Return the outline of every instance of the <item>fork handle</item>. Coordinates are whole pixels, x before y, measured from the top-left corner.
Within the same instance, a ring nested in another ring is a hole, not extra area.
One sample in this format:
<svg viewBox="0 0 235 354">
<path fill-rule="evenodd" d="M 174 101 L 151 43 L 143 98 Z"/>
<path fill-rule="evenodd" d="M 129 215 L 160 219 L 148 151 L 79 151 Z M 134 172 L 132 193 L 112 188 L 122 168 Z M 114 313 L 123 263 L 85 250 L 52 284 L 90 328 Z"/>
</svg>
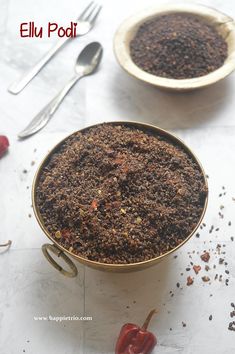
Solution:
<svg viewBox="0 0 235 354">
<path fill-rule="evenodd" d="M 23 89 L 34 77 L 45 65 L 64 45 L 70 38 L 64 38 L 64 39 L 60 41 L 54 46 L 41 58 L 37 64 L 24 73 L 22 77 L 14 82 L 9 86 L 8 90 L 10 93 L 17 94 L 23 90 Z"/>
<path fill-rule="evenodd" d="M 83 77 L 84 76 L 80 74 L 75 76 L 64 86 L 64 87 L 44 108 L 40 111 L 24 130 L 20 133 L 18 135 L 19 138 L 25 138 L 33 134 L 34 134 L 44 127 L 49 121 L 67 94 L 76 83 L 77 81 Z"/>
</svg>

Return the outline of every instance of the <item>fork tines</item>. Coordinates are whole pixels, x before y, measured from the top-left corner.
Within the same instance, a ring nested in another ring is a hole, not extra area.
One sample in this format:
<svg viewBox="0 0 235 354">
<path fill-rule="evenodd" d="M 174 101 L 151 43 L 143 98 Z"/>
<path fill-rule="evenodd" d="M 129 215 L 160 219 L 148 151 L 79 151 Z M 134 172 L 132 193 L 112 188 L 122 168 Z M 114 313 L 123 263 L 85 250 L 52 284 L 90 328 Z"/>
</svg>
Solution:
<svg viewBox="0 0 235 354">
<path fill-rule="evenodd" d="M 86 21 L 92 24 L 94 23 L 102 8 L 102 6 L 97 4 L 93 1 L 88 4 L 88 5 L 80 15 L 77 20 L 78 21 Z"/>
</svg>

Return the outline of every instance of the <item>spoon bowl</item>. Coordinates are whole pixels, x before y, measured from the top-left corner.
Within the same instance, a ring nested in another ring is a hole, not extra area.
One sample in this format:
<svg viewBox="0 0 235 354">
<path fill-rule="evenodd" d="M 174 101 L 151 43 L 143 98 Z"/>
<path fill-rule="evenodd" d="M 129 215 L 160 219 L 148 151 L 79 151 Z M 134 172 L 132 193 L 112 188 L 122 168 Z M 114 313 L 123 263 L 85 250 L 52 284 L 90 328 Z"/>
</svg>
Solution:
<svg viewBox="0 0 235 354">
<path fill-rule="evenodd" d="M 97 68 L 102 58 L 103 49 L 102 48 L 101 44 L 97 42 L 93 42 L 89 44 L 82 50 L 77 59 L 75 67 L 75 70 L 78 75 L 82 75 L 84 76 L 92 74 Z"/>
</svg>

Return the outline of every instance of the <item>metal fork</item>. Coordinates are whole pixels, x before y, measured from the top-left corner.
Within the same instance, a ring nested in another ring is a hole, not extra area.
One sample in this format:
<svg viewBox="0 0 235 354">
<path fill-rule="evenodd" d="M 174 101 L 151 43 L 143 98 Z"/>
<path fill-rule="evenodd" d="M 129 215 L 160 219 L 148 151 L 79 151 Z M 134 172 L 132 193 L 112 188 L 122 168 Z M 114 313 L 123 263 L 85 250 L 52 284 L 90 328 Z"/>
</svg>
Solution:
<svg viewBox="0 0 235 354">
<path fill-rule="evenodd" d="M 65 38 L 57 43 L 56 45 L 49 50 L 47 54 L 43 56 L 37 64 L 24 73 L 22 77 L 11 84 L 8 90 L 10 93 L 17 94 L 23 90 L 23 89 L 37 74 L 45 65 L 71 38 L 70 36 L 69 38 Z M 84 10 L 76 20 L 77 24 L 76 32 L 77 36 L 82 36 L 86 34 L 91 30 L 94 25 L 97 18 L 102 8 L 102 6 L 95 4 L 93 0 Z"/>
</svg>

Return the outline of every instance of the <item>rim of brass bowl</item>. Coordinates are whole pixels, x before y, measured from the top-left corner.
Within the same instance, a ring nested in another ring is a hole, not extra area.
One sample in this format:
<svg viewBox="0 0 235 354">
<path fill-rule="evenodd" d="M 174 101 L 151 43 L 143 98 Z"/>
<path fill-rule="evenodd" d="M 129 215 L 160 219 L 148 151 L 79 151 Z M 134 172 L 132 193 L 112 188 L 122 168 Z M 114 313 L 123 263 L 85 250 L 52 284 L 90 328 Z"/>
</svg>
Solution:
<svg viewBox="0 0 235 354">
<path fill-rule="evenodd" d="M 182 92 L 197 89 L 211 85 L 223 79 L 234 71 L 235 67 L 235 23 L 233 19 L 225 14 L 213 8 L 197 4 L 171 3 L 169 4 L 161 4 L 141 11 L 124 20 L 116 32 L 114 39 L 114 52 L 117 60 L 121 67 L 130 75 L 144 82 L 166 90 Z M 198 16 L 203 18 L 208 22 L 213 25 L 224 38 L 228 45 L 228 56 L 223 65 L 216 70 L 206 75 L 200 77 L 189 79 L 175 79 L 165 78 L 148 73 L 137 66 L 133 61 L 130 55 L 129 44 L 134 37 L 140 25 L 147 20 L 168 13 L 186 13 Z"/>
<path fill-rule="evenodd" d="M 204 178 L 204 182 L 207 189 L 207 194 L 203 210 L 196 226 L 188 236 L 184 240 L 181 244 L 169 251 L 157 257 L 145 261 L 126 264 L 110 264 L 89 260 L 81 256 L 74 254 L 62 246 L 53 238 L 44 225 L 44 223 L 39 211 L 36 201 L 36 191 L 39 179 L 43 168 L 54 153 L 58 150 L 65 140 L 72 136 L 75 132 L 69 135 L 54 146 L 50 152 L 45 157 L 39 166 L 34 177 L 32 188 L 32 203 L 34 212 L 37 220 L 42 230 L 58 249 L 68 254 L 79 262 L 88 266 L 105 271 L 126 272 L 143 269 L 151 266 L 157 263 L 164 258 L 177 250 L 185 244 L 193 235 L 199 226 L 204 216 L 207 207 L 208 199 L 208 185 L 206 176 L 203 168 L 200 162 L 190 148 L 180 139 L 173 134 L 161 128 L 148 124 L 130 121 L 114 121 L 112 122 L 105 122 L 92 125 L 78 131 L 83 132 L 91 128 L 102 124 L 119 125 L 121 124 L 130 127 L 142 130 L 143 131 L 149 131 L 156 135 L 166 137 L 170 141 L 175 142 L 178 146 L 182 147 L 197 164 Z"/>
</svg>

